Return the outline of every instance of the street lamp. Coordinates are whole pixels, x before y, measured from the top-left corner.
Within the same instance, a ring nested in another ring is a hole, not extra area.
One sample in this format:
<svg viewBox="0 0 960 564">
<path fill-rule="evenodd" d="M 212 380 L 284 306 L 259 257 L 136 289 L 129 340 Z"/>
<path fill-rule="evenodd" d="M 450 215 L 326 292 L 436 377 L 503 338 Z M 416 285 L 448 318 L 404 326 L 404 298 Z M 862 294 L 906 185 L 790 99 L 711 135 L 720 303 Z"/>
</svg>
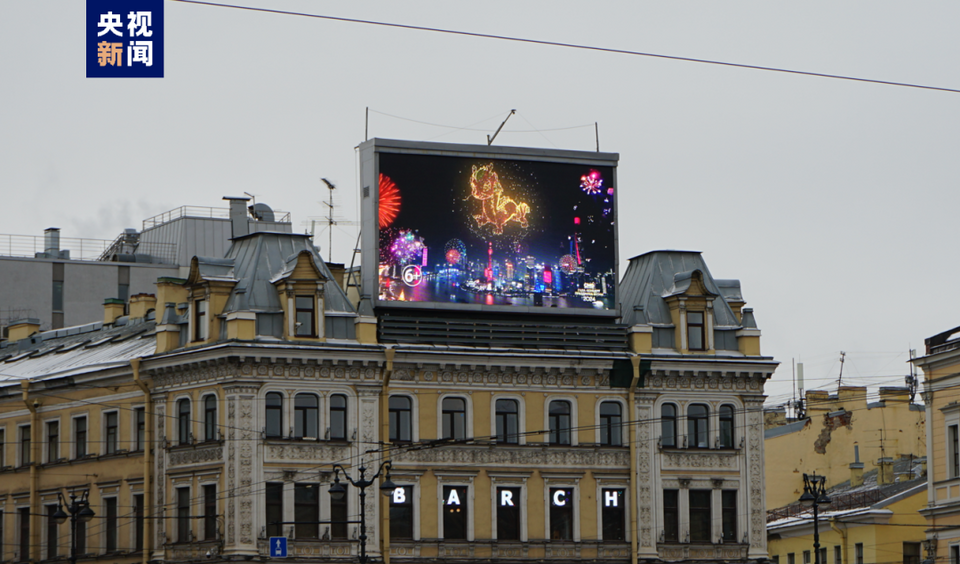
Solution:
<svg viewBox="0 0 960 564">
<path fill-rule="evenodd" d="M 366 545 L 367 538 L 366 534 L 365 489 L 374 483 L 386 468 L 387 473 L 384 481 L 380 486 L 380 492 L 389 497 L 397 487 L 391 480 L 389 472 L 392 464 L 389 460 L 382 463 L 377 471 L 369 480 L 365 479 L 366 468 L 362 460 L 358 469 L 359 475 L 357 481 L 351 478 L 344 467 L 338 464 L 333 465 L 335 477 L 334 482 L 329 489 L 330 497 L 336 501 L 342 500 L 346 493 L 346 489 L 340 484 L 339 472 L 343 471 L 345 479 L 351 484 L 359 489 L 360 507 L 360 553 L 359 560 L 360 564 L 367 564 Z"/>
<path fill-rule="evenodd" d="M 818 510 L 819 506 L 826 506 L 830 504 L 831 500 L 827 495 L 825 489 L 825 476 L 803 474 L 804 484 L 804 491 L 799 500 L 802 505 L 813 508 L 814 530 L 814 542 L 815 564 L 826 564 L 826 562 L 821 563 L 820 558 L 820 554 Z"/>
<path fill-rule="evenodd" d="M 62 493 L 58 492 L 58 508 L 53 517 L 57 524 L 62 524 L 67 520 L 68 516 L 64 509 L 65 506 L 70 515 L 71 525 L 71 549 L 70 560 L 71 564 L 76 564 L 77 560 L 76 547 L 77 549 L 77 522 L 87 523 L 95 516 L 95 512 L 90 508 L 90 504 L 88 499 L 89 491 L 85 489 L 78 500 L 74 492 L 70 494 L 70 502 L 68 505 Z"/>
</svg>

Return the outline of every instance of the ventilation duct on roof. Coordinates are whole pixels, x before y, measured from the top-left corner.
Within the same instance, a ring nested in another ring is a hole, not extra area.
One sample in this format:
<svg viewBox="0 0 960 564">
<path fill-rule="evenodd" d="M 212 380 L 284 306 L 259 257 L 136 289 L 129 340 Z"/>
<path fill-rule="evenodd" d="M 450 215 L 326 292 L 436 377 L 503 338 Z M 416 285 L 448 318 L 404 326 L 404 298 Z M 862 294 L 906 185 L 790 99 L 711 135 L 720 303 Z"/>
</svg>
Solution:
<svg viewBox="0 0 960 564">
<path fill-rule="evenodd" d="M 229 201 L 230 205 L 231 234 L 231 238 L 238 238 L 243 236 L 249 234 L 249 228 L 248 224 L 246 203 L 251 198 L 243 197 L 224 197 L 223 199 Z"/>
</svg>

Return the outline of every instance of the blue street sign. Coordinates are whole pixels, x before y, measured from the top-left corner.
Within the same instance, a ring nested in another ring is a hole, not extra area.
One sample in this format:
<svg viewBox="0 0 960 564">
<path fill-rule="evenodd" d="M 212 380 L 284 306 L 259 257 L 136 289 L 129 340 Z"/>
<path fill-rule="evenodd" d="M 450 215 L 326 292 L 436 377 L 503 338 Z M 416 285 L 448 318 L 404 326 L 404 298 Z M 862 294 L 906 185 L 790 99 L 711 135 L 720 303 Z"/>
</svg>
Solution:
<svg viewBox="0 0 960 564">
<path fill-rule="evenodd" d="M 270 543 L 270 557 L 283 558 L 287 557 L 287 537 L 270 537 L 269 541 Z"/>
</svg>

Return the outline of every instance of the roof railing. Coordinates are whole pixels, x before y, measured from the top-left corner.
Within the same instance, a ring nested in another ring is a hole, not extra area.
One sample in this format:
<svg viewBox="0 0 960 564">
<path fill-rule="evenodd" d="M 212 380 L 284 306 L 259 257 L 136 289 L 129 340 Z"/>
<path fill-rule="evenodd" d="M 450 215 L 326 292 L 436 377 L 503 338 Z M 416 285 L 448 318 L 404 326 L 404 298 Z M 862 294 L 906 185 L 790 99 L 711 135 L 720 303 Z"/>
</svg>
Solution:
<svg viewBox="0 0 960 564">
<path fill-rule="evenodd" d="M 162 225 L 177 219 L 184 218 L 205 218 L 226 219 L 230 219 L 230 212 L 229 208 L 223 208 L 196 206 L 182 206 L 143 220 L 142 231 Z M 275 223 L 291 223 L 291 216 L 290 212 L 283 212 L 278 210 L 274 210 L 275 218 Z"/>
<path fill-rule="evenodd" d="M 45 237 L 41 236 L 0 234 L 0 256 L 16 257 L 45 258 L 41 256 L 47 251 Z M 49 257 L 52 258 L 60 258 L 67 260 L 96 261 L 114 241 L 108 240 L 60 237 L 58 251 L 69 251 L 69 256 Z"/>
</svg>

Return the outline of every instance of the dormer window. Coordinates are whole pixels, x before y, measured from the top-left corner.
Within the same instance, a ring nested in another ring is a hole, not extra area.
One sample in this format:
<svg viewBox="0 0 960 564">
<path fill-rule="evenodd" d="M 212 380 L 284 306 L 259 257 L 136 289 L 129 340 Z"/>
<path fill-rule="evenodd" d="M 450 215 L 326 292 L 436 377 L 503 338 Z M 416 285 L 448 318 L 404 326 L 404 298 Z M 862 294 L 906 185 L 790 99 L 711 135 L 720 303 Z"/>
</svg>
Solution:
<svg viewBox="0 0 960 564">
<path fill-rule="evenodd" d="M 194 341 L 203 341 L 207 339 L 207 328 L 206 324 L 207 318 L 207 301 L 203 300 L 195 300 L 194 305 Z"/>
<path fill-rule="evenodd" d="M 704 312 L 687 312 L 686 317 L 687 324 L 688 350 L 705 350 L 704 325 Z"/>
<path fill-rule="evenodd" d="M 296 296 L 295 301 L 295 319 L 296 323 L 295 334 L 298 337 L 316 337 L 315 296 Z"/>
</svg>

